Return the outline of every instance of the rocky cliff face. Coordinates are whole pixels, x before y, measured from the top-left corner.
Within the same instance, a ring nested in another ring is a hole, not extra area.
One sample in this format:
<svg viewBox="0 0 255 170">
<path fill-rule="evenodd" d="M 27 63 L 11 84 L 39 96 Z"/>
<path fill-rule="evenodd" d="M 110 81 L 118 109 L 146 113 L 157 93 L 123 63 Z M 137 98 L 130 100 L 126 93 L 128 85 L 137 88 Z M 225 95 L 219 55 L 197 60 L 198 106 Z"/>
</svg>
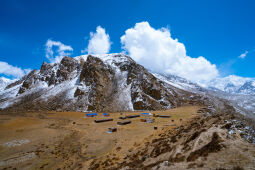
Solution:
<svg viewBox="0 0 255 170">
<path fill-rule="evenodd" d="M 40 70 L 34 70 L 20 80 L 8 85 L 4 91 L 0 92 L 0 108 L 5 109 L 45 110 L 64 110 L 87 111 L 112 111 L 135 110 L 156 110 L 172 108 L 187 103 L 191 94 L 194 98 L 194 94 L 174 87 L 160 80 L 150 73 L 142 66 L 136 63 L 129 57 L 123 54 L 109 54 L 107 55 L 86 55 L 73 58 L 68 57 L 64 57 L 60 63 L 43 63 Z M 198 99 L 202 96 L 196 96 L 198 103 L 202 101 Z"/>
</svg>

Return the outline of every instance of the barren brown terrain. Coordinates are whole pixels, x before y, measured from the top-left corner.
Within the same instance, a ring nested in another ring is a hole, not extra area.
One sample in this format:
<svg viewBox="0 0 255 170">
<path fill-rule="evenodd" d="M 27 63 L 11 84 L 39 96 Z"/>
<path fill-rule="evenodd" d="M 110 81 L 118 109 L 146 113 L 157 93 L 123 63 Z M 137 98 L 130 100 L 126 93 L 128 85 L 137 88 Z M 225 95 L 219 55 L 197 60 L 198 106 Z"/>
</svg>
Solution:
<svg viewBox="0 0 255 170">
<path fill-rule="evenodd" d="M 86 113 L 78 112 L 53 112 L 27 113 L 11 114 L 2 112 L 0 116 L 0 169 L 177 169 L 194 169 L 198 168 L 203 169 L 214 169 L 222 167 L 233 168 L 236 166 L 251 170 L 255 165 L 255 150 L 254 146 L 244 141 L 237 135 L 232 137 L 227 135 L 227 130 L 218 125 L 224 120 L 216 116 L 211 118 L 203 118 L 203 113 L 199 112 L 200 106 L 184 106 L 178 108 L 162 111 L 154 111 L 149 113 L 161 115 L 170 115 L 170 118 L 150 117 L 156 120 L 154 123 L 147 123 L 139 121 L 144 116 L 125 120 L 132 120 L 131 124 L 120 126 L 116 126 L 120 116 L 140 114 L 142 112 L 137 112 L 109 113 L 110 117 L 103 117 L 103 113 L 98 113 L 97 117 L 89 118 L 85 117 Z M 93 121 L 106 118 L 113 118 L 113 121 L 98 123 Z M 118 132 L 107 133 L 108 128 L 116 127 Z M 159 128 L 154 130 L 154 125 Z"/>
<path fill-rule="evenodd" d="M 152 112 L 158 114 L 171 115 L 171 118 L 155 118 L 155 123 L 146 123 L 140 122 L 141 117 L 130 119 L 133 123 L 122 126 L 117 126 L 116 122 L 121 120 L 118 117 L 127 115 L 140 114 L 139 112 L 123 112 L 123 114 L 117 113 L 110 113 L 109 118 L 113 118 L 115 121 L 99 123 L 94 123 L 94 119 L 105 119 L 100 112 L 97 117 L 91 118 L 85 117 L 85 113 L 77 112 L 53 112 L 31 113 L 26 113 L 21 116 L 10 115 L 2 113 L 0 119 L 0 141 L 1 145 L 0 156 L 0 164 L 1 168 L 34 169 L 42 168 L 46 169 L 50 169 L 78 167 L 89 168 L 90 161 L 96 158 L 102 157 L 107 154 L 112 153 L 118 154 L 120 157 L 124 157 L 128 151 L 137 145 L 141 145 L 155 136 L 164 128 L 170 129 L 180 125 L 180 118 L 186 121 L 197 115 L 196 111 L 199 107 L 183 107 L 181 108 L 157 112 Z M 10 142 L 26 140 L 29 142 L 22 144 L 23 143 L 13 146 L 5 145 Z M 109 134 L 107 131 L 109 127 L 117 127 L 117 132 Z M 153 126 L 158 126 L 159 130 L 155 131 Z"/>
</svg>

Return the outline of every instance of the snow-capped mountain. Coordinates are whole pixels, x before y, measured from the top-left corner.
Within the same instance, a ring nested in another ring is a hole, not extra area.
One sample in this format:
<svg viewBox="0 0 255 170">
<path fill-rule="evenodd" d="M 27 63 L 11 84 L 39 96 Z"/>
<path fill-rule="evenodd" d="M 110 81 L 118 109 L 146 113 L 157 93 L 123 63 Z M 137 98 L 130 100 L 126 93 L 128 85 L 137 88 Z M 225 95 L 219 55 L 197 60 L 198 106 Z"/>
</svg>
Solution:
<svg viewBox="0 0 255 170">
<path fill-rule="evenodd" d="M 65 110 L 88 111 L 99 111 L 140 110 L 151 110 L 166 109 L 176 107 L 191 101 L 199 103 L 204 102 L 200 96 L 189 91 L 179 88 L 168 82 L 159 79 L 149 72 L 142 66 L 138 64 L 128 56 L 121 54 L 107 54 L 105 55 L 84 55 L 73 58 L 69 57 L 64 57 L 60 63 L 43 63 L 40 70 L 34 70 L 25 76 L 20 80 L 10 84 L 4 90 L 0 92 L 0 108 L 5 109 L 45 110 Z M 187 84 L 187 87 L 195 86 L 195 84 Z M 185 84 L 182 81 L 178 85 Z M 194 97 L 191 100 L 190 96 Z"/>
<path fill-rule="evenodd" d="M 233 75 L 223 78 L 218 78 L 213 80 L 207 84 L 207 89 L 213 91 L 212 95 L 228 100 L 230 105 L 234 107 L 238 112 L 250 117 L 255 118 L 255 103 L 254 105 L 255 99 L 255 80 L 251 78 L 245 78 Z"/>
<path fill-rule="evenodd" d="M 208 89 L 213 90 L 218 90 L 229 93 L 234 94 L 243 94 L 250 95 L 255 94 L 255 80 L 251 78 L 245 78 L 233 75 L 230 75 L 230 76 L 222 78 L 218 78 L 214 79 L 211 81 L 206 85 Z"/>
<path fill-rule="evenodd" d="M 244 115 L 254 118 L 255 116 L 255 81 L 250 78 L 244 78 L 236 76 L 231 76 L 224 78 L 218 78 L 213 80 L 209 83 L 208 87 L 202 87 L 198 84 L 192 82 L 183 78 L 173 75 L 164 74 L 160 73 L 153 73 L 153 75 L 162 81 L 180 89 L 205 96 L 210 99 L 215 98 L 213 97 L 223 99 L 228 101 L 228 104 L 234 107 L 236 111 Z"/>
<path fill-rule="evenodd" d="M 142 66 L 138 64 L 128 56 L 116 53 L 118 54 L 92 55 L 84 55 L 73 58 L 69 57 L 65 57 L 58 63 L 48 63 L 44 62 L 39 70 L 34 70 L 17 81 L 11 82 L 7 80 L 0 93 L 0 109 L 46 110 L 63 110 L 86 111 L 102 111 L 143 110 L 155 110 L 171 108 L 186 104 L 220 105 L 220 98 L 229 100 L 234 108 L 244 108 L 244 104 L 229 99 L 226 95 L 222 95 L 225 91 L 229 92 L 248 93 L 254 92 L 254 82 L 250 79 L 245 80 L 238 77 L 231 76 L 225 79 L 220 79 L 212 81 L 209 88 L 207 89 L 197 84 L 177 76 L 150 72 Z M 244 97 L 247 105 L 250 101 L 248 97 Z M 253 105 L 245 107 L 245 111 L 250 108 L 253 109 Z M 215 93 L 211 93 L 212 89 L 217 89 Z"/>
<path fill-rule="evenodd" d="M 253 95 L 255 94 L 255 80 L 251 78 L 245 78 L 233 75 L 231 75 L 227 77 L 214 79 L 209 82 L 202 85 L 192 82 L 184 78 L 179 77 L 175 75 L 160 73 L 156 73 L 152 72 L 153 75 L 159 79 L 175 87 L 185 90 L 198 93 L 199 92 L 206 92 L 210 91 L 225 92 L 230 94 Z"/>
<path fill-rule="evenodd" d="M 4 77 L 0 77 L 0 91 L 4 90 L 6 87 L 8 85 L 18 80 L 12 80 Z"/>
<path fill-rule="evenodd" d="M 237 91 L 237 93 L 244 94 L 255 94 L 255 81 L 248 81 L 244 83 Z"/>
<path fill-rule="evenodd" d="M 202 92 L 204 92 L 208 90 L 204 88 L 199 85 L 184 78 L 174 75 L 171 74 L 157 73 L 152 72 L 153 75 L 162 81 L 167 83 L 177 88 L 188 91 L 197 93 Z"/>
</svg>

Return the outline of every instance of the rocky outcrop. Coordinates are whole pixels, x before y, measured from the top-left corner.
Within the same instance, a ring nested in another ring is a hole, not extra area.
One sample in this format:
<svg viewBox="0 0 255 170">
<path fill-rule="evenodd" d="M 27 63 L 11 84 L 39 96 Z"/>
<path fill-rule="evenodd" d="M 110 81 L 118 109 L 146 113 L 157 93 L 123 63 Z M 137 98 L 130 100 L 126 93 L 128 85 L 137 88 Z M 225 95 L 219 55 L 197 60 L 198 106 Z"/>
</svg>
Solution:
<svg viewBox="0 0 255 170">
<path fill-rule="evenodd" d="M 20 88 L 17 95 L 20 94 L 24 93 L 25 91 L 29 90 L 34 83 L 34 82 L 36 79 L 36 74 L 35 76 L 36 70 L 32 70 L 34 71 L 31 71 L 28 75 L 24 77 L 24 80 L 21 87 Z"/>
<path fill-rule="evenodd" d="M 231 125 L 228 122 L 239 119 L 230 112 L 227 114 L 218 114 L 207 116 L 198 116 L 187 122 L 183 122 L 181 126 L 171 129 L 166 127 L 156 134 L 158 135 L 153 135 L 153 139 L 148 141 L 144 144 L 134 144 L 133 148 L 129 150 L 129 154 L 122 159 L 115 154 L 109 154 L 103 162 L 103 158 L 92 160 L 90 169 L 95 169 L 95 167 L 103 169 L 182 169 L 239 169 L 244 169 L 251 169 L 255 165 L 253 153 L 255 149 L 254 145 L 247 142 L 245 138 L 241 138 L 238 133 L 239 129 L 233 134 L 230 129 Z M 233 165 L 233 160 L 238 160 Z M 112 164 L 106 164 L 110 162 Z"/>
<path fill-rule="evenodd" d="M 88 56 L 87 61 L 84 63 L 82 71 L 80 75 L 80 83 L 84 83 L 86 86 L 90 88 L 90 91 L 87 93 L 88 97 L 88 110 L 104 110 L 105 107 L 111 103 L 112 99 L 110 98 L 114 97 L 114 95 L 116 88 L 116 83 L 114 79 L 114 74 L 115 74 L 114 70 L 110 67 L 107 66 L 103 61 L 98 58 L 92 57 L 93 56 Z M 83 94 L 81 93 L 81 95 L 85 95 Z"/>
</svg>

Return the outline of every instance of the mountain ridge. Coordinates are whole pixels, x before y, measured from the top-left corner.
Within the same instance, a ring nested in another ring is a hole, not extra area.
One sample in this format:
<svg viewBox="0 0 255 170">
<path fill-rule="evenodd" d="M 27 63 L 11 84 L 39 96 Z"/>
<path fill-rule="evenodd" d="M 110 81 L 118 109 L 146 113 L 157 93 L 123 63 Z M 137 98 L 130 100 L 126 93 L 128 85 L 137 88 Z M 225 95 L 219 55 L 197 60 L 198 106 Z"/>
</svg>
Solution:
<svg viewBox="0 0 255 170">
<path fill-rule="evenodd" d="M 34 70 L 29 73 L 19 80 L 10 82 L 6 84 L 4 90 L 0 91 L 0 109 L 12 109 L 16 108 L 28 110 L 45 110 L 88 111 L 112 111 L 135 110 L 156 110 L 167 109 L 177 107 L 186 103 L 206 104 L 207 106 L 218 105 L 219 100 L 225 100 L 238 111 L 245 115 L 255 115 L 252 110 L 255 106 L 251 104 L 253 100 L 249 101 L 250 97 L 242 94 L 254 90 L 253 86 L 255 83 L 250 79 L 240 79 L 240 77 L 230 76 L 224 80 L 224 82 L 212 88 L 207 88 L 180 77 L 174 75 L 151 72 L 137 63 L 127 55 L 119 53 L 96 55 L 85 55 L 74 57 L 65 57 L 58 63 L 48 63 L 44 62 L 39 70 Z M 241 94 L 236 95 L 235 92 L 223 91 L 226 85 L 228 90 L 237 86 Z M 240 98 L 244 98 L 243 102 L 238 102 Z M 225 93 L 232 95 L 223 95 Z M 234 95 L 236 97 L 227 97 Z"/>
<path fill-rule="evenodd" d="M 142 66 L 138 64 L 131 58 L 123 54 L 108 54 L 104 55 L 86 55 L 73 58 L 69 57 L 64 57 L 60 63 L 48 63 L 44 62 L 39 70 L 34 70 L 18 81 L 10 84 L 6 87 L 4 91 L 0 92 L 0 108 L 5 109 L 18 108 L 28 110 L 60 110 L 91 111 L 111 111 L 134 110 L 157 110 L 173 108 L 188 102 L 190 95 L 197 96 L 195 102 L 199 103 L 204 102 L 199 99 L 201 96 L 177 88 L 158 79 L 150 73 Z"/>
</svg>

